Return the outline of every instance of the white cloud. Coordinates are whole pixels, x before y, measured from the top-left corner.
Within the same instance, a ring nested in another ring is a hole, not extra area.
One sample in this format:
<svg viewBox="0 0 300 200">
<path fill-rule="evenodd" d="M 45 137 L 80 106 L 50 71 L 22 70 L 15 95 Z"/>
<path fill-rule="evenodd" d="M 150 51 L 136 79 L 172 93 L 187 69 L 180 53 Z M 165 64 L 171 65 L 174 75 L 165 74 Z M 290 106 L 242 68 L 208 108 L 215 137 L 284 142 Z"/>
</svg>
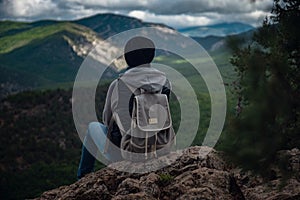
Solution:
<svg viewBox="0 0 300 200">
<path fill-rule="evenodd" d="M 257 1 L 249 0 L 67 0 L 64 2 L 69 2 L 76 3 L 84 5 L 104 8 L 112 10 L 118 9 L 129 10 L 147 10 L 152 13 L 159 14 L 174 14 L 172 15 L 179 14 L 209 12 L 227 13 L 230 12 L 238 13 L 243 12 L 250 12 L 257 9 L 262 10 L 268 10 L 272 5 L 273 0 L 255 0 Z"/>
<path fill-rule="evenodd" d="M 263 19 L 270 11 L 273 0 L 190 0 L 63 0 L 3 0 L 0 4 L 0 19 L 10 19 L 17 20 L 22 19 L 33 20 L 49 18 L 54 19 L 72 19 L 84 17 L 100 13 L 108 12 L 113 13 L 119 13 L 141 19 L 145 21 L 163 23 L 173 27 L 204 25 L 222 22 L 229 22 L 238 21 L 248 23 L 254 25 L 260 25 Z"/>
<path fill-rule="evenodd" d="M 145 8 L 150 4 L 148 3 L 153 1 L 141 0 L 65 0 L 65 2 L 67 2 L 85 5 L 85 6 L 90 7 L 97 7 L 109 9 L 115 10 L 113 9 L 124 9 L 141 8 Z"/>
<path fill-rule="evenodd" d="M 144 21 L 159 23 L 164 23 L 172 27 L 179 28 L 191 26 L 198 26 L 207 25 L 226 22 L 240 22 L 250 24 L 253 26 L 257 26 L 261 25 L 263 20 L 268 14 L 268 12 L 260 11 L 255 11 L 247 13 L 219 13 L 209 12 L 198 14 L 194 14 L 186 15 L 188 14 L 170 15 L 157 15 L 153 13 L 146 11 L 135 10 L 128 13 L 129 16 L 133 17 L 138 18 Z"/>
<path fill-rule="evenodd" d="M 138 18 L 144 21 L 159 23 L 164 23 L 172 27 L 178 27 L 191 26 L 202 25 L 206 25 L 211 23 L 211 19 L 205 16 L 193 16 L 184 14 L 176 15 L 157 15 L 153 13 L 150 13 L 146 11 L 139 11 L 135 10 L 128 13 L 129 16 L 133 17 Z"/>
<path fill-rule="evenodd" d="M 50 0 L 9 0 L 11 1 L 6 1 L 6 4 L 7 6 L 5 10 L 6 12 L 7 13 L 13 17 L 31 17 L 44 14 L 45 13 L 52 11 L 55 11 L 57 8 L 55 3 L 54 3 Z"/>
</svg>

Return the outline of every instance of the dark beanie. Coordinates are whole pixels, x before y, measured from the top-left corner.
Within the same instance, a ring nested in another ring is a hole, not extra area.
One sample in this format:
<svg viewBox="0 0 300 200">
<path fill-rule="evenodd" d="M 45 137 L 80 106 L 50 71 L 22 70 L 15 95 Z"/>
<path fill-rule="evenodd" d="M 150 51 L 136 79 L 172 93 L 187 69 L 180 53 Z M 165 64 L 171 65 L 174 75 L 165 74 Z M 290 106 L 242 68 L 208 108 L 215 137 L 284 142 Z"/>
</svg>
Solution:
<svg viewBox="0 0 300 200">
<path fill-rule="evenodd" d="M 154 57 L 155 53 L 155 47 L 153 42 L 149 39 L 144 37 L 139 36 L 137 37 L 132 38 L 126 43 L 124 51 L 125 55 L 124 56 L 129 68 L 132 68 L 141 65 L 151 63 Z"/>
</svg>

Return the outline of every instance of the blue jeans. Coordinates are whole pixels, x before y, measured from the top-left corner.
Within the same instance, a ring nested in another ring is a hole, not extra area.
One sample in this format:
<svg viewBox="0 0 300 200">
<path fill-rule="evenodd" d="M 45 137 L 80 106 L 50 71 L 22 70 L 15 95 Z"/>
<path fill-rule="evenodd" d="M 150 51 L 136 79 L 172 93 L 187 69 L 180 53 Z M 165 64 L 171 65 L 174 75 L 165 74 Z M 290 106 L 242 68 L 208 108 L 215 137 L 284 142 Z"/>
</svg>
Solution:
<svg viewBox="0 0 300 200">
<path fill-rule="evenodd" d="M 96 156 L 98 151 L 102 153 L 104 150 L 106 141 L 107 131 L 107 127 L 104 125 L 98 122 L 91 122 L 88 127 L 87 134 L 84 139 L 82 150 L 81 158 L 79 166 L 77 173 L 77 178 L 79 179 L 83 177 L 85 175 L 93 171 L 94 169 L 95 162 L 96 158 L 92 155 Z M 109 161 L 114 162 L 120 160 L 121 160 L 121 156 L 119 152 L 114 151 L 110 151 L 109 147 L 107 153 L 103 154 L 102 155 Z M 114 141 L 111 142 L 115 143 Z M 111 138 L 114 139 L 114 137 Z"/>
</svg>

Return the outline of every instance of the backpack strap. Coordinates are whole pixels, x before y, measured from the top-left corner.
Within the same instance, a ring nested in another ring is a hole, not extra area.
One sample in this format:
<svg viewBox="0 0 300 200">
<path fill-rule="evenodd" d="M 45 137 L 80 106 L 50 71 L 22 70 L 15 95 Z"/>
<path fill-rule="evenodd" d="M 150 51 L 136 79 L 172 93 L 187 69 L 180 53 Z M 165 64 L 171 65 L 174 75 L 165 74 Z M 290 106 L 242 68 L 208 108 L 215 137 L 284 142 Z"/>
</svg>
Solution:
<svg viewBox="0 0 300 200">
<path fill-rule="evenodd" d="M 105 152 L 106 154 L 109 146 L 109 142 L 108 140 L 112 141 L 111 140 L 111 133 L 113 129 L 113 123 L 115 122 L 114 115 L 112 115 L 112 117 L 109 123 L 107 134 L 105 145 L 103 153 L 105 154 Z M 121 77 L 122 77 L 124 73 L 121 73 L 117 79 L 118 83 L 119 82 Z"/>
<path fill-rule="evenodd" d="M 148 144 L 148 132 L 146 132 L 145 145 L 145 157 L 147 160 L 147 156 Z"/>
</svg>

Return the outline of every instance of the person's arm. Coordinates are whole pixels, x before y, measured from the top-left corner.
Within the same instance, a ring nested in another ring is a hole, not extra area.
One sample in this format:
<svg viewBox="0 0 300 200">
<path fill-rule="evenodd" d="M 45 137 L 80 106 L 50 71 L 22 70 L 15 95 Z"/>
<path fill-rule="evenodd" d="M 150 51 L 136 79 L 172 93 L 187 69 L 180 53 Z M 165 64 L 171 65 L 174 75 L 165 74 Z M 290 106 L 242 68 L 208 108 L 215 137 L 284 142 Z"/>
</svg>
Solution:
<svg viewBox="0 0 300 200">
<path fill-rule="evenodd" d="M 110 123 L 112 116 L 112 109 L 111 102 L 112 104 L 111 100 L 112 94 L 116 84 L 116 81 L 113 81 L 110 85 L 108 90 L 105 103 L 102 115 L 103 123 L 108 127 Z"/>
<path fill-rule="evenodd" d="M 170 99 L 171 87 L 171 84 L 169 80 L 167 79 L 165 84 L 164 85 L 162 89 L 162 94 L 166 94 L 169 102 Z"/>
</svg>

